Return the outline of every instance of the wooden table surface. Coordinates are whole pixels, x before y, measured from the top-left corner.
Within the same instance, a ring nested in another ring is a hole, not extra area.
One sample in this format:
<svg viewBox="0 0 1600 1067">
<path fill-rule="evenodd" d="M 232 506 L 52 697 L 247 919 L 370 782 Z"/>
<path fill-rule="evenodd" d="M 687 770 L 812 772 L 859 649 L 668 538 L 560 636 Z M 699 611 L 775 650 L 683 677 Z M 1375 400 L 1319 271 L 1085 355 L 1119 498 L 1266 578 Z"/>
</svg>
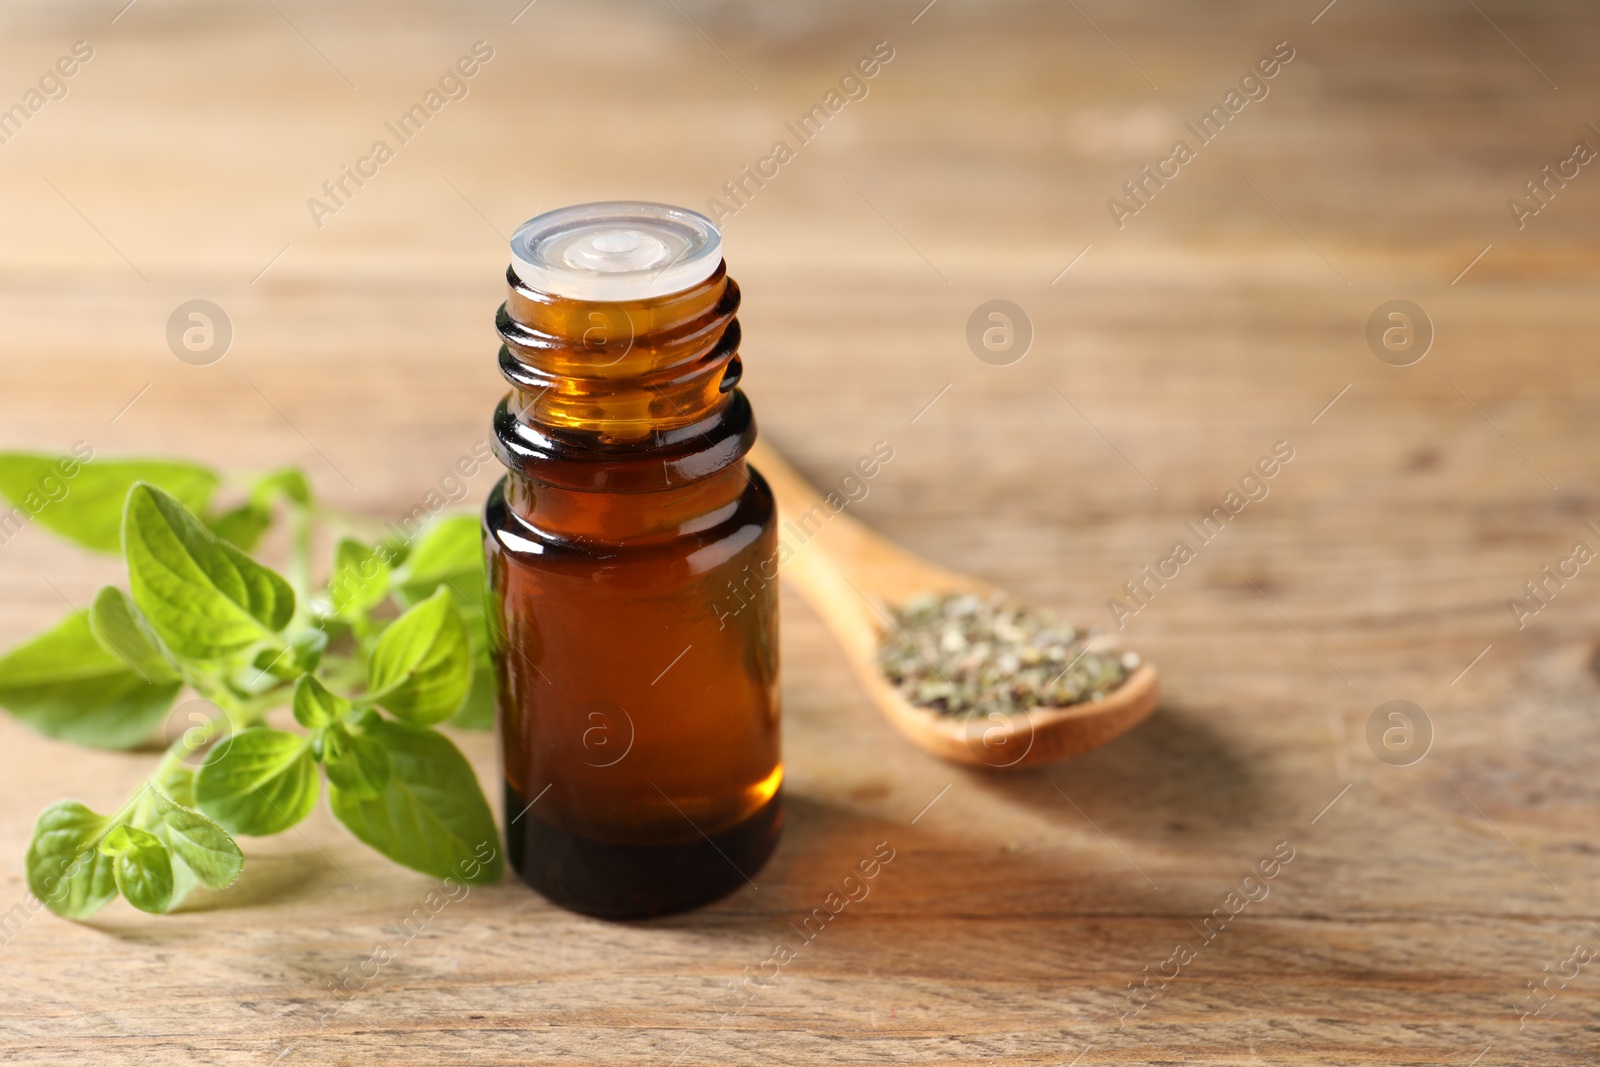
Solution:
<svg viewBox="0 0 1600 1067">
<path fill-rule="evenodd" d="M 394 929 L 436 885 L 360 847 L 320 810 L 295 834 L 250 842 L 241 883 L 158 919 L 116 903 L 85 924 L 38 914 L 0 944 L 0 1060 L 32 1064 L 1021 1063 L 1593 1064 L 1600 1053 L 1600 963 L 1572 964 L 1579 945 L 1600 953 L 1596 653 L 1600 576 L 1582 569 L 1520 628 L 1506 601 L 1595 532 L 1598 172 L 1588 164 L 1537 203 L 1522 186 L 1600 140 L 1600 10 L 1577 2 L 1298 0 L 1292 3 L 778 4 L 522 2 L 307 4 L 18 0 L 0 13 L 0 108 L 15 101 L 80 40 L 94 55 L 0 150 L 0 447 L 185 454 L 237 471 L 301 462 L 331 501 L 384 519 L 405 515 L 484 434 L 499 393 L 492 328 L 511 228 L 536 211 L 583 200 L 640 196 L 699 207 L 785 138 L 795 154 L 725 222 L 729 267 L 744 287 L 745 382 L 767 436 L 816 481 L 835 482 L 880 440 L 895 452 L 852 512 L 915 550 L 1091 624 L 1110 625 L 1108 606 L 1280 441 L 1294 459 L 1126 625 L 1125 638 L 1162 668 L 1163 706 L 1137 731 L 1071 763 L 1012 778 L 964 772 L 923 756 L 876 717 L 813 613 L 790 591 L 784 602 L 786 838 L 758 886 L 689 916 L 623 926 L 564 914 L 511 880 L 451 904 L 408 941 Z M 0 717 L 0 913 L 24 899 L 21 858 L 36 811 L 63 795 L 106 807 L 149 772 L 153 755 L 83 752 Z M 15 643 L 119 573 L 30 528 L 0 548 L 0 641 Z M 306 205 L 479 40 L 494 57 L 319 228 Z M 879 841 L 895 851 L 873 888 L 749 998 L 732 992 Z M 167 350 L 167 316 L 196 297 L 224 307 L 235 338 L 219 363 L 190 366 Z M 1394 298 L 1425 308 L 1436 337 L 1420 363 L 1389 366 L 1367 345 L 1368 316 Z M 1034 329 L 1026 358 L 995 367 L 968 349 L 967 319 L 990 298 L 1016 302 Z M 1433 742 L 1419 763 L 1389 766 L 1367 740 L 1375 708 L 1397 698 L 1422 708 Z M 808 145 L 786 130 L 882 40 L 894 56 Z M 1280 42 L 1294 55 L 1210 144 L 1186 131 Z M 1119 229 L 1106 202 L 1182 138 L 1196 151 Z M 497 780 L 491 737 L 460 736 L 484 781 Z M 396 959 L 363 985 L 339 985 L 381 943 Z M 1264 883 L 1241 881 L 1275 852 L 1294 856 Z M 1201 922 L 1219 907 L 1240 913 L 1208 940 Z"/>
</svg>

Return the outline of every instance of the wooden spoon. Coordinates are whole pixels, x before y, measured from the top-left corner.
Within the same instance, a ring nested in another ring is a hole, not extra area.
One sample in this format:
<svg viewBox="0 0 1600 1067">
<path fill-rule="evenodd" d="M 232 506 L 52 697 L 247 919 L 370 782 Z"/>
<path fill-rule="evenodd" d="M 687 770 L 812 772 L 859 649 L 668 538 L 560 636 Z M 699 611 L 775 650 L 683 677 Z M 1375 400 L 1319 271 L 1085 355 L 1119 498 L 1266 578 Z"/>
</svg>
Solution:
<svg viewBox="0 0 1600 1067">
<path fill-rule="evenodd" d="M 1003 595 L 994 586 L 925 561 L 889 542 L 846 514 L 837 512 L 777 453 L 759 440 L 747 458 L 765 477 L 777 500 L 782 540 L 794 550 L 781 567 L 838 640 L 876 705 L 902 733 L 927 752 L 956 763 L 992 769 L 1012 769 L 1045 764 L 1090 751 L 1135 726 L 1155 708 L 1158 692 L 1157 671 L 1149 664 L 1141 665 L 1104 699 L 1066 707 L 1035 707 L 1015 714 L 959 719 L 910 703 L 881 672 L 877 658 L 883 637 L 893 625 L 888 611 L 920 594 L 976 594 L 985 598 Z"/>
</svg>

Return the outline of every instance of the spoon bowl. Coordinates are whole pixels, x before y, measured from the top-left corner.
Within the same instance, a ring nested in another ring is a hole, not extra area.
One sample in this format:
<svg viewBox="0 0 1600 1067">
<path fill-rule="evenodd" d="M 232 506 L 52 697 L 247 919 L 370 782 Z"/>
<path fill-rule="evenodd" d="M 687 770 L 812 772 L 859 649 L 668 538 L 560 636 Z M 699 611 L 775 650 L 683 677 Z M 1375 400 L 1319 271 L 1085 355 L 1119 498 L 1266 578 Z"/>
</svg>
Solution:
<svg viewBox="0 0 1600 1067">
<path fill-rule="evenodd" d="M 986 599 L 1005 596 L 1002 591 L 973 577 L 938 566 L 907 552 L 834 508 L 774 450 L 758 440 L 747 459 L 764 476 L 776 499 L 781 527 L 794 550 L 781 566 L 842 646 L 856 674 L 881 712 L 908 738 L 929 753 L 960 764 L 1002 771 L 1042 765 L 1091 751 L 1134 726 L 1155 710 L 1159 680 L 1154 666 L 1142 664 L 1103 699 L 1062 707 L 1038 706 L 1021 711 L 959 718 L 911 703 L 884 674 L 877 659 L 884 637 L 895 629 L 892 610 L 919 595 L 975 594 Z"/>
</svg>

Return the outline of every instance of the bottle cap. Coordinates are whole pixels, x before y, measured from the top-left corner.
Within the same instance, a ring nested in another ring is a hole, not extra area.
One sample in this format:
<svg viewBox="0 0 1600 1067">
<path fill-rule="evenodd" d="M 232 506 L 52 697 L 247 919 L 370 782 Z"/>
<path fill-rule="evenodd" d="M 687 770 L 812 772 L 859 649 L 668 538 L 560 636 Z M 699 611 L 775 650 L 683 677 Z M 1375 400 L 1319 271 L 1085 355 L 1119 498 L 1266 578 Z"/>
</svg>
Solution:
<svg viewBox="0 0 1600 1067">
<path fill-rule="evenodd" d="M 631 201 L 609 201 L 565 207 L 541 214 L 519 226 L 510 241 L 514 272 L 524 284 L 541 293 L 572 299 L 602 302 L 631 301 L 666 296 L 690 288 L 713 274 L 721 260 L 721 234 L 711 220 L 693 211 L 662 204 Z"/>
</svg>

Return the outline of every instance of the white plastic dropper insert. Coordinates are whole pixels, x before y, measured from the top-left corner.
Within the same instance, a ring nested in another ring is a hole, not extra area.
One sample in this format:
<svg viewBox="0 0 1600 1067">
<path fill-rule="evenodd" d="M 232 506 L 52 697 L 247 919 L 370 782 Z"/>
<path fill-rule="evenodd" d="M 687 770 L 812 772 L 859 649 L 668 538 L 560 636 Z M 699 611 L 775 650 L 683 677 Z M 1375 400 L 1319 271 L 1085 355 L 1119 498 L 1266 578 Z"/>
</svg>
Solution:
<svg viewBox="0 0 1600 1067">
<path fill-rule="evenodd" d="M 629 301 L 662 297 L 690 288 L 712 275 L 721 261 L 721 233 L 710 219 L 693 211 L 662 204 L 632 201 L 610 201 L 564 207 L 537 216 L 521 225 L 510 240 L 513 271 L 524 284 L 541 293 L 571 299 L 601 302 Z"/>
</svg>

